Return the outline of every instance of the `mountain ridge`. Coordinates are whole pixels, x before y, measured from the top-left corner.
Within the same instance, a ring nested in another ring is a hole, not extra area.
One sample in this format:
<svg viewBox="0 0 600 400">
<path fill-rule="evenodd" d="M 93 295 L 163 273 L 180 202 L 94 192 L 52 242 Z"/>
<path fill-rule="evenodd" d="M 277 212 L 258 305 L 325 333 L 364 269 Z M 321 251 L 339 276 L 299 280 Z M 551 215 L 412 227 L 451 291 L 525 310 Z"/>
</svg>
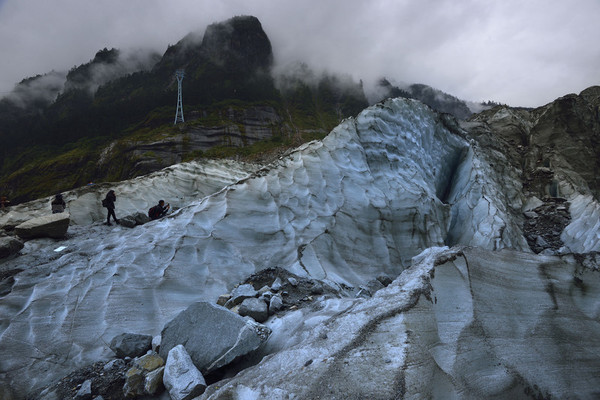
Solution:
<svg viewBox="0 0 600 400">
<path fill-rule="evenodd" d="M 191 32 L 174 45 L 169 46 L 162 56 L 153 52 L 125 53 L 117 49 L 101 49 L 89 63 L 76 66 L 66 73 L 53 72 L 25 79 L 16 86 L 12 94 L 0 100 L 0 139 L 6 144 L 0 154 L 0 183 L 6 196 L 16 203 L 94 182 L 121 180 L 158 170 L 174 163 L 201 157 L 240 157 L 250 160 L 271 158 L 300 143 L 324 136 L 344 118 L 356 115 L 369 104 L 361 83 L 329 72 L 317 75 L 310 71 L 289 71 L 273 75 L 273 54 L 270 41 L 256 16 L 242 16 L 209 25 L 203 33 Z M 437 110 L 454 113 L 459 119 L 467 115 L 465 102 L 425 85 L 413 85 L 408 97 L 420 99 Z M 183 84 L 184 111 L 187 124 L 176 128 L 171 125 L 175 111 L 176 85 L 174 71 L 181 68 L 188 69 Z M 266 119 L 257 138 L 251 134 L 254 128 L 239 118 L 229 119 L 229 115 L 253 114 L 267 107 L 275 117 Z M 392 96 L 397 88 L 388 84 L 388 93 L 381 95 L 376 101 Z M 36 179 L 42 169 L 45 176 L 44 180 Z M 198 139 L 205 132 L 211 139 Z M 442 97 L 442 102 L 426 101 Z M 164 143 L 157 151 L 155 143 Z M 111 164 L 124 164 L 118 168 Z"/>
</svg>

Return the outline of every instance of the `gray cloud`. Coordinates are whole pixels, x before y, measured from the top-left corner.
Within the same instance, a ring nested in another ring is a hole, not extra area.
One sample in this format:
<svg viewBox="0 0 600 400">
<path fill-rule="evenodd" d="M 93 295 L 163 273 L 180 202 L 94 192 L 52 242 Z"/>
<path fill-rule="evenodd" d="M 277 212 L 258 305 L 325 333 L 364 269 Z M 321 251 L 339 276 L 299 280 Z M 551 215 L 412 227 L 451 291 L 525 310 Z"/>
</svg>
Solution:
<svg viewBox="0 0 600 400">
<path fill-rule="evenodd" d="M 372 85 L 382 76 L 409 83 L 425 83 L 466 100 L 493 100 L 514 105 L 539 106 L 565 94 L 580 91 L 589 86 L 600 83 L 600 48 L 596 43 L 600 33 L 600 2 L 596 0 L 579 0 L 575 2 L 506 0 L 501 2 L 433 0 L 225 0 L 221 1 L 203 0 L 106 0 L 99 2 L 72 0 L 0 0 L 0 95 L 10 91 L 21 79 L 54 70 L 66 70 L 89 60 L 98 49 L 115 47 L 124 50 L 140 47 L 163 51 L 191 31 L 203 31 L 208 24 L 239 15 L 254 15 L 259 18 L 273 45 L 276 62 L 281 66 L 301 60 L 318 71 L 341 72 Z"/>
<path fill-rule="evenodd" d="M 19 83 L 11 93 L 5 95 L 15 106 L 24 108 L 28 107 L 45 106 L 49 103 L 54 101 L 60 91 L 62 91 L 66 78 L 66 74 L 61 72 L 51 71 Z"/>
</svg>

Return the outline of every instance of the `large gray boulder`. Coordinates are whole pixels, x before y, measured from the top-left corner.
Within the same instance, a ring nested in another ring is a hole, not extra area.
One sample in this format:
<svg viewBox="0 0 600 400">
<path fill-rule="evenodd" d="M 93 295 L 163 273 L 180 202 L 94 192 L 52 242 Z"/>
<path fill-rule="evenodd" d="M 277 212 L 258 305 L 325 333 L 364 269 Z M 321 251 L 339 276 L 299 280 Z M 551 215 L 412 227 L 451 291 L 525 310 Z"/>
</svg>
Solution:
<svg viewBox="0 0 600 400">
<path fill-rule="evenodd" d="M 31 219 L 15 227 L 15 233 L 23 239 L 30 239 L 42 237 L 57 238 L 63 238 L 66 234 L 70 221 L 70 215 L 67 213 L 58 213 L 43 216 Z"/>
<path fill-rule="evenodd" d="M 183 346 L 184 345 L 177 345 L 169 351 L 163 377 L 163 382 L 172 400 L 186 400 L 191 399 L 200 395 L 205 391 L 206 385 L 204 378 L 198 369 L 194 366 L 193 362 Z"/>
<path fill-rule="evenodd" d="M 165 326 L 161 334 L 160 356 L 166 358 L 170 350 L 179 344 L 183 344 L 197 368 L 204 374 L 226 365 L 238 357 L 246 354 L 258 348 L 269 337 L 271 330 L 265 326 L 238 315 L 221 306 L 207 302 L 196 302 L 183 311 Z"/>
<path fill-rule="evenodd" d="M 11 237 L 0 237 L 0 259 L 8 257 L 20 251 L 24 246 L 23 242 L 17 238 Z"/>
</svg>

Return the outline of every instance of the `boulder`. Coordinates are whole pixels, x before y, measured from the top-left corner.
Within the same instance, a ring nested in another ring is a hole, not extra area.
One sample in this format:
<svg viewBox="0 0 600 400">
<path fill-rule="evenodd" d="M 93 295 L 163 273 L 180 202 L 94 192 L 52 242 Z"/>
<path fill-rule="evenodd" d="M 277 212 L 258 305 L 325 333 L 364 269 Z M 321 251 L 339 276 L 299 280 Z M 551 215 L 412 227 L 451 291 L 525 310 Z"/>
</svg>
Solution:
<svg viewBox="0 0 600 400">
<path fill-rule="evenodd" d="M 136 226 L 136 221 L 134 217 L 129 215 L 119 219 L 119 224 L 123 226 L 128 228 L 132 228 Z"/>
<path fill-rule="evenodd" d="M 158 392 L 161 386 L 159 381 L 162 376 L 162 370 L 165 363 L 163 359 L 156 353 L 150 353 L 135 359 L 133 363 L 133 367 L 129 369 L 125 375 L 125 384 L 123 388 L 123 393 L 125 397 L 134 397 L 148 394 L 152 395 Z"/>
<path fill-rule="evenodd" d="M 252 318 L 256 321 L 261 323 L 266 321 L 268 318 L 268 311 L 267 304 L 264 300 L 256 298 L 247 298 L 242 302 L 238 311 L 238 314 L 243 317 L 248 316 Z"/>
<path fill-rule="evenodd" d="M 92 382 L 89 378 L 88 380 L 84 381 L 81 386 L 77 393 L 75 394 L 74 399 L 77 400 L 88 400 L 92 399 L 92 388 L 91 386 Z"/>
<path fill-rule="evenodd" d="M 273 293 L 269 291 L 266 292 L 261 294 L 259 298 L 267 303 L 269 303 L 273 295 Z"/>
<path fill-rule="evenodd" d="M 237 305 L 242 303 L 245 299 L 250 298 L 258 297 L 258 293 L 251 284 L 243 284 L 234 289 L 231 294 L 231 298 L 227 302 L 225 305 L 227 308 L 231 308 Z"/>
<path fill-rule="evenodd" d="M 125 383 L 123 387 L 123 394 L 125 398 L 132 397 L 136 397 L 140 396 L 144 394 L 144 387 L 145 375 L 144 371 L 136 367 L 132 367 L 126 372 L 125 377 Z"/>
<path fill-rule="evenodd" d="M 281 290 L 282 286 L 282 282 L 280 278 L 278 276 L 274 281 L 271 286 L 272 290 L 277 291 Z"/>
<path fill-rule="evenodd" d="M 202 375 L 195 366 L 191 358 L 182 345 L 178 345 L 169 350 L 163 377 L 163 382 L 172 400 L 186 400 L 191 399 L 200 395 L 206 390 L 206 383 Z"/>
<path fill-rule="evenodd" d="M 152 371 L 162 367 L 165 363 L 162 357 L 161 357 L 156 353 L 150 353 L 142 356 L 134 360 L 134 366 L 146 371 Z"/>
<path fill-rule="evenodd" d="M 271 297 L 269 305 L 269 312 L 272 314 L 283 309 L 284 304 L 283 303 L 283 299 L 281 295 L 280 294 L 276 294 Z"/>
<path fill-rule="evenodd" d="M 164 390 L 163 381 L 165 367 L 164 366 L 147 373 L 144 382 L 144 392 L 150 395 L 154 395 Z"/>
<path fill-rule="evenodd" d="M 141 213 L 142 212 L 137 212 L 133 214 L 133 218 L 135 219 L 137 225 L 142 225 L 150 221 L 150 219 L 147 214 Z"/>
<path fill-rule="evenodd" d="M 229 294 L 223 294 L 219 296 L 217 300 L 217 304 L 221 306 L 225 306 L 226 303 L 231 299 L 231 295 Z"/>
<path fill-rule="evenodd" d="M 23 239 L 30 239 L 42 237 L 57 238 L 63 238 L 66 234 L 70 221 L 70 215 L 67 213 L 57 213 L 34 218 L 22 223 L 15 227 L 15 233 Z"/>
<path fill-rule="evenodd" d="M 23 242 L 16 238 L 8 236 L 10 237 L 0 237 L 0 259 L 8 257 L 20 251 L 24 246 Z"/>
<path fill-rule="evenodd" d="M 165 326 L 161 334 L 160 354 L 164 359 L 175 346 L 182 344 L 198 369 L 204 374 L 228 364 L 236 358 L 256 349 L 269 337 L 271 330 L 263 325 L 242 317 L 223 307 L 207 302 L 198 302 L 193 304 L 179 314 Z"/>
<path fill-rule="evenodd" d="M 127 333 L 122 334 L 114 337 L 110 344 L 110 348 L 115 352 L 116 356 L 120 358 L 141 356 L 151 349 L 152 339 L 152 335 L 146 335 Z"/>
<path fill-rule="evenodd" d="M 267 285 L 266 285 L 262 287 L 258 290 L 258 295 L 261 296 L 266 293 L 269 292 L 270 292 L 271 288 Z"/>
<path fill-rule="evenodd" d="M 310 290 L 311 294 L 319 295 L 324 293 L 324 289 L 322 284 L 318 282 L 313 282 L 312 286 Z"/>
</svg>

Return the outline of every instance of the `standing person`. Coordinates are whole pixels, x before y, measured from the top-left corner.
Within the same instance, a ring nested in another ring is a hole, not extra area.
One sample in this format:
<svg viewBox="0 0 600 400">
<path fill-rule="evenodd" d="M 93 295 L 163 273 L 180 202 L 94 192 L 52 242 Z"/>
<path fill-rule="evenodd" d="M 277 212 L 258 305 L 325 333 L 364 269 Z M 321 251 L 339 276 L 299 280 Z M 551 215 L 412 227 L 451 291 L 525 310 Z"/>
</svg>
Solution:
<svg viewBox="0 0 600 400">
<path fill-rule="evenodd" d="M 6 196 L 1 196 L 0 201 L 1 205 L 1 209 L 3 210 L 7 207 L 10 202 L 7 198 Z"/>
<path fill-rule="evenodd" d="M 53 214 L 57 213 L 61 213 L 65 211 L 66 204 L 61 193 L 60 195 L 60 193 L 56 195 L 54 199 L 51 203 L 51 207 L 52 211 Z"/>
<path fill-rule="evenodd" d="M 165 204 L 164 200 L 159 200 L 159 203 L 151 208 L 150 209 L 148 215 L 151 220 L 154 220 L 162 217 L 167 214 L 168 211 L 170 207 L 170 204 Z"/>
<path fill-rule="evenodd" d="M 111 226 L 110 220 L 111 214 L 112 216 L 114 221 L 118 224 L 119 224 L 119 220 L 117 219 L 114 211 L 115 207 L 116 196 L 114 190 L 110 190 L 107 194 L 104 200 L 102 201 L 102 205 L 107 208 L 107 220 L 106 224 L 110 226 Z"/>
</svg>

